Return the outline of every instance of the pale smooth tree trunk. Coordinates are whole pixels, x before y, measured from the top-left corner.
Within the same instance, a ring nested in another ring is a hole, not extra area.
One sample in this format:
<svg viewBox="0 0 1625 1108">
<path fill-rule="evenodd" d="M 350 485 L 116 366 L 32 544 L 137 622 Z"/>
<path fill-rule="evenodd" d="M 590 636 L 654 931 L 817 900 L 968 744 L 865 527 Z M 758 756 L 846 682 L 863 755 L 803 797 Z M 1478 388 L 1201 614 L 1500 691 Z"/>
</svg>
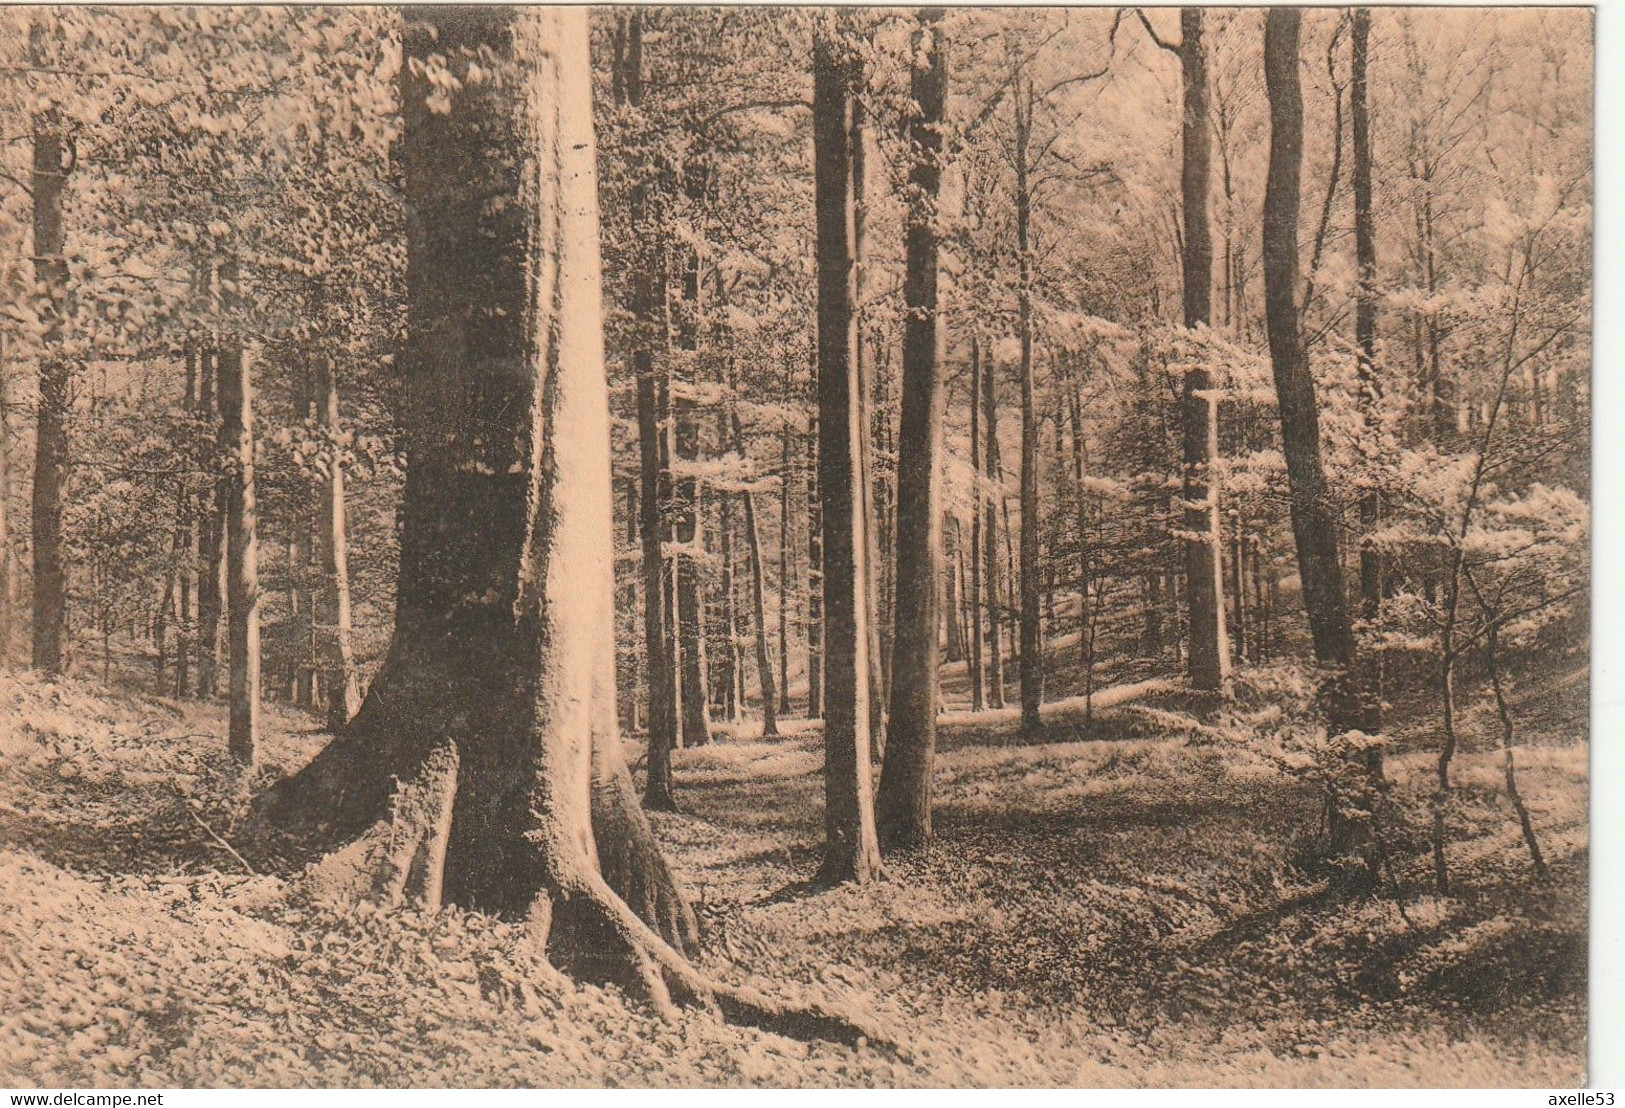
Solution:
<svg viewBox="0 0 1625 1108">
<path fill-rule="evenodd" d="M 227 460 L 226 539 L 227 553 L 226 594 L 229 658 L 228 706 L 229 712 L 228 749 L 235 763 L 249 767 L 256 762 L 260 711 L 260 595 L 257 561 L 257 510 L 254 465 L 253 395 L 250 369 L 241 334 L 229 329 L 223 336 L 219 353 L 217 393 L 221 409 L 220 454 Z M 239 270 L 233 257 L 221 266 L 222 299 L 229 317 L 237 309 Z"/>
<path fill-rule="evenodd" d="M 870 757 L 868 596 L 865 584 L 867 546 L 862 517 L 861 408 L 855 346 L 854 204 L 850 142 L 855 63 L 845 45 L 821 29 L 814 40 L 814 130 L 818 320 L 818 494 L 821 503 L 825 672 L 825 852 L 818 878 L 825 883 L 870 881 L 881 869 L 873 807 Z"/>
<path fill-rule="evenodd" d="M 335 731 L 345 726 L 360 707 L 359 679 L 352 646 L 352 607 L 348 559 L 346 493 L 340 436 L 340 405 L 333 359 L 324 355 L 316 360 L 314 388 L 318 425 L 328 442 L 328 471 L 321 485 L 316 524 L 321 574 L 314 611 L 318 637 L 321 684 L 327 695 L 327 725 Z"/>
<path fill-rule="evenodd" d="M 910 208 L 906 229 L 905 317 L 897 508 L 895 621 L 890 719 L 877 810 L 880 834 L 888 849 L 915 847 L 930 840 L 939 679 L 939 608 L 943 558 L 941 524 L 941 446 L 945 400 L 939 353 L 937 202 L 941 180 L 942 123 L 947 91 L 946 44 L 940 33 L 942 9 L 922 9 L 912 48 L 911 97 L 917 108 L 908 125 L 913 162 L 910 169 Z"/>
</svg>

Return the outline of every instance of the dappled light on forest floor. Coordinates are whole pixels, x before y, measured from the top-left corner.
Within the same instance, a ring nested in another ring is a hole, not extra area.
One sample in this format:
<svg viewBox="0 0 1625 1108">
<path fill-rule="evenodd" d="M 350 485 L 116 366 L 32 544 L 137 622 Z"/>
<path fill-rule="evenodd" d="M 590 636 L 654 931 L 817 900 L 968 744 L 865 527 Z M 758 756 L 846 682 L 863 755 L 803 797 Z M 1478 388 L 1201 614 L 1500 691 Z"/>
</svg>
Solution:
<svg viewBox="0 0 1625 1108">
<path fill-rule="evenodd" d="M 1580 1079 L 1584 1026 L 1585 751 L 1578 745 L 1537 746 L 1523 752 L 1523 773 L 1555 875 L 1531 886 L 1517 833 L 1495 791 L 1493 750 L 1464 753 L 1458 896 L 1427 893 L 1425 858 L 1409 853 L 1396 868 L 1405 894 L 1352 901 L 1294 869 L 1293 844 L 1316 829 L 1316 796 L 1242 748 L 1154 734 L 1018 745 L 998 716 L 955 724 L 939 760 L 935 844 L 888 860 L 885 879 L 868 887 L 812 888 L 822 763 L 815 726 L 780 739 L 727 741 L 674 754 L 682 814 L 655 816 L 657 831 L 696 902 L 705 939 L 701 965 L 726 980 L 767 984 L 867 1012 L 911 1044 L 902 1058 L 730 1028 L 694 1011 L 672 1026 L 616 990 L 574 983 L 549 969 L 524 928 L 461 912 L 383 914 L 325 903 L 299 875 L 229 847 L 238 796 L 211 711 L 3 674 L 0 697 L 15 724 L 0 743 L 0 979 L 21 1004 L 0 1015 L 0 1055 L 16 1082 L 83 1085 L 220 1084 L 1566 1084 Z M 294 765 L 324 738 L 282 716 L 271 747 Z M 1419 754 L 1390 760 L 1399 790 L 1423 788 L 1427 765 Z"/>
</svg>

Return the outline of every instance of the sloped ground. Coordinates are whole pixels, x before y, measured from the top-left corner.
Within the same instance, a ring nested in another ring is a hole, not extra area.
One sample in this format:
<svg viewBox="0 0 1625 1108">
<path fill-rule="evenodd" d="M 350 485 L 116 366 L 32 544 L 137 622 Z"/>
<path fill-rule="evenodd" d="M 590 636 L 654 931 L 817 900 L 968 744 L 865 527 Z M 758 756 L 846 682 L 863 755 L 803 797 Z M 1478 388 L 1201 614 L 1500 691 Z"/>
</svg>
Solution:
<svg viewBox="0 0 1625 1108">
<path fill-rule="evenodd" d="M 456 912 L 380 916 L 318 903 L 294 875 L 255 875 L 230 845 L 234 805 L 217 712 L 0 674 L 0 1079 L 25 1086 L 286 1085 L 1539 1085 L 1571 1084 L 1584 1076 L 1586 749 L 1562 736 L 1521 749 L 1522 778 L 1554 877 L 1533 884 L 1483 720 L 1458 763 L 1461 802 L 1452 814 L 1455 896 L 1432 897 L 1420 829 L 1400 829 L 1399 895 L 1350 903 L 1298 871 L 1293 860 L 1319 817 L 1314 795 L 1260 755 L 1193 719 L 1177 692 L 1101 708 L 1093 721 L 1057 711 L 1046 744 L 1019 744 L 1003 720 L 952 716 L 941 738 L 938 843 L 920 855 L 889 861 L 886 879 L 868 888 L 808 889 L 821 830 L 818 733 L 798 720 L 780 741 L 733 740 L 676 755 L 682 813 L 656 825 L 700 907 L 709 966 L 725 977 L 868 1010 L 895 1030 L 905 1055 L 799 1043 L 721 1025 L 702 1012 L 667 1025 L 618 992 L 563 981 L 538 958 L 523 929 Z M 292 767 L 321 744 L 303 716 L 271 716 L 270 760 Z M 1430 764 L 1422 750 L 1389 759 L 1403 807 L 1420 812 Z"/>
</svg>

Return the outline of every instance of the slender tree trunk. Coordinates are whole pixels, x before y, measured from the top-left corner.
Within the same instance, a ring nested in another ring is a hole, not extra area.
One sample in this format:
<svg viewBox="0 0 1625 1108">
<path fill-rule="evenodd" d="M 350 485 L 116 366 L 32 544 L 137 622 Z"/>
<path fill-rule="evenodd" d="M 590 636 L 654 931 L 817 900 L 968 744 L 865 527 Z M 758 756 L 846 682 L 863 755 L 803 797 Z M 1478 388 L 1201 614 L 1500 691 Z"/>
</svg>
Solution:
<svg viewBox="0 0 1625 1108">
<path fill-rule="evenodd" d="M 983 371 L 980 336 L 973 331 L 971 339 L 971 394 L 969 398 L 972 482 L 970 570 L 970 678 L 972 711 L 982 711 L 985 704 L 984 694 L 983 549 L 983 510 L 984 488 L 980 420 Z"/>
<path fill-rule="evenodd" d="M 788 642 L 790 575 L 790 493 L 792 471 L 790 426 L 786 420 L 781 437 L 780 494 L 779 501 L 778 632 L 779 657 L 778 714 L 787 716 L 790 711 Z"/>
<path fill-rule="evenodd" d="M 990 343 L 982 378 L 986 448 L 984 452 L 985 486 L 983 539 L 987 598 L 989 658 L 987 667 L 989 708 L 1000 709 L 1004 708 L 1004 693 L 1001 590 L 1000 586 L 998 513 L 1002 499 L 1002 474 L 997 433 L 996 364 Z"/>
<path fill-rule="evenodd" d="M 1336 523 L 1321 460 L 1317 402 L 1299 328 L 1298 216 L 1303 134 L 1298 47 L 1301 11 L 1274 7 L 1266 13 L 1265 74 L 1270 107 L 1271 137 L 1264 216 L 1264 248 L 1268 337 L 1276 385 L 1298 563 L 1317 665 L 1329 671 L 1323 696 L 1332 735 L 1360 728 L 1365 724 L 1360 676 L 1355 666 L 1355 644 L 1338 557 Z M 1328 813 L 1334 851 L 1369 850 L 1369 844 L 1357 822 L 1342 817 L 1334 800 Z M 1372 778 L 1381 777 L 1380 759 L 1367 759 Z"/>
<path fill-rule="evenodd" d="M 947 82 L 946 47 L 939 31 L 942 9 L 921 9 L 912 50 L 911 96 L 918 109 L 908 124 L 913 160 L 910 170 L 910 208 L 906 231 L 905 320 L 898 480 L 892 698 L 887 748 L 878 797 L 878 827 L 888 849 L 914 847 L 930 840 L 933 775 L 939 683 L 939 606 L 943 558 L 941 524 L 941 445 L 945 399 L 939 359 L 937 202 L 941 180 L 940 157 Z"/>
<path fill-rule="evenodd" d="M 763 559 L 754 492 L 747 490 L 742 495 L 745 536 L 751 571 L 750 584 L 751 613 L 754 632 L 756 666 L 758 674 L 763 716 L 762 737 L 777 737 L 778 695 L 768 646 Z M 729 414 L 733 449 L 742 459 L 745 455 L 743 428 L 736 407 L 730 405 Z M 781 607 L 781 647 L 782 651 L 782 611 Z"/>
<path fill-rule="evenodd" d="M 824 680 L 825 668 L 824 559 L 823 512 L 819 486 L 820 474 L 818 417 L 814 416 L 809 434 L 807 477 L 808 525 L 807 635 L 808 645 L 808 719 L 823 718 L 825 709 Z"/>
<path fill-rule="evenodd" d="M 220 409 L 216 399 L 216 385 L 218 381 L 219 344 L 212 337 L 202 351 L 200 361 L 201 386 L 199 408 L 204 420 L 216 422 L 216 440 L 205 449 L 210 469 L 216 476 L 207 495 L 200 541 L 198 600 L 198 678 L 197 693 L 200 699 L 211 700 L 219 694 L 219 669 L 224 644 L 223 627 L 226 567 L 225 513 L 229 490 L 226 479 L 220 474 L 225 462 L 218 449 Z"/>
<path fill-rule="evenodd" d="M 1369 110 L 1369 59 L 1370 9 L 1358 8 L 1352 14 L 1352 77 L 1353 181 L 1358 281 L 1356 296 L 1356 340 L 1358 351 L 1359 400 L 1365 436 L 1374 441 L 1379 433 L 1378 405 L 1382 392 L 1377 363 L 1377 272 L 1372 180 L 1373 157 Z M 1375 488 L 1364 492 L 1359 503 L 1360 526 L 1366 537 L 1360 548 L 1361 617 L 1369 622 L 1378 618 L 1383 590 L 1384 565 L 1382 555 L 1370 538 L 1380 525 L 1382 510 L 1381 497 Z M 1374 651 L 1367 660 L 1365 726 L 1368 731 L 1380 727 L 1383 671 L 1380 654 Z"/>
<path fill-rule="evenodd" d="M 704 745 L 710 742 L 711 722 L 709 716 L 707 638 L 704 623 L 706 606 L 700 556 L 704 546 L 703 505 L 704 486 L 690 475 L 675 482 L 676 513 L 674 535 L 679 551 L 675 566 L 679 660 L 681 745 L 688 747 Z M 686 353 L 692 376 L 685 385 L 697 385 L 698 364 L 693 355 L 698 348 L 700 304 L 698 255 L 691 255 L 682 275 L 682 309 L 675 328 L 679 349 Z M 701 458 L 701 434 L 694 402 L 685 392 L 674 397 L 675 451 L 680 462 L 695 463 Z"/>
<path fill-rule="evenodd" d="M 853 225 L 857 340 L 854 349 L 858 372 L 860 413 L 861 511 L 867 570 L 863 584 L 868 606 L 870 731 L 871 749 L 878 755 L 883 754 L 887 738 L 889 641 L 880 614 L 882 563 L 876 487 L 878 479 L 875 460 L 875 368 L 865 338 L 868 291 L 868 257 L 867 110 L 861 96 L 854 96 L 849 134 L 854 202 Z"/>
<path fill-rule="evenodd" d="M 1229 675 L 1230 659 L 1225 623 L 1218 474 L 1215 462 L 1217 438 L 1217 404 L 1206 365 L 1198 362 L 1185 368 L 1181 403 L 1184 451 L 1183 496 L 1185 503 L 1184 546 L 1189 622 L 1188 678 L 1192 689 L 1219 690 Z M 1182 42 L 1179 49 L 1184 87 L 1182 197 L 1184 219 L 1183 252 L 1183 302 L 1185 327 L 1196 330 L 1211 323 L 1212 249 L 1208 207 L 1210 184 L 1211 137 L 1203 8 L 1187 7 L 1181 11 Z"/>
<path fill-rule="evenodd" d="M 966 657 L 961 622 L 963 600 L 959 568 L 962 563 L 958 519 L 944 514 L 941 524 L 943 543 L 945 597 L 943 607 L 946 643 L 946 661 L 953 663 L 964 661 Z"/>
<path fill-rule="evenodd" d="M 348 556 L 345 479 L 339 445 L 340 423 L 339 398 L 333 360 L 323 355 L 316 360 L 315 394 L 317 399 L 318 424 L 330 445 L 328 471 L 322 483 L 322 499 L 317 516 L 317 534 L 321 570 L 315 612 L 318 634 L 321 683 L 327 694 L 327 725 L 335 731 L 346 726 L 361 704 L 359 681 L 352 645 L 352 610 Z"/>
<path fill-rule="evenodd" d="M 1302 148 L 1302 103 L 1298 72 L 1298 43 L 1302 12 L 1284 8 L 1267 11 L 1265 64 L 1272 126 L 1264 224 L 1269 343 L 1279 402 L 1283 445 L 1288 469 L 1291 516 L 1317 663 L 1326 667 L 1346 669 L 1353 660 L 1354 643 L 1337 555 L 1336 528 L 1321 460 L 1317 403 L 1299 328 L 1297 296 L 1299 263 L 1297 239 Z M 1358 724 L 1351 715 L 1336 720 L 1339 732 Z"/>
<path fill-rule="evenodd" d="M 69 431 L 71 365 L 62 351 L 69 277 L 64 249 L 63 194 L 74 156 L 65 140 L 59 113 L 53 108 L 34 117 L 31 187 L 33 206 L 33 245 L 35 278 L 43 292 L 38 309 L 43 326 L 39 372 L 31 526 L 33 568 L 32 665 L 51 677 L 65 670 L 67 642 L 68 565 L 63 528 L 63 511 L 70 456 Z"/>
<path fill-rule="evenodd" d="M 217 389 L 221 410 L 220 455 L 228 459 L 227 538 L 227 597 L 229 652 L 229 718 L 228 747 L 234 761 L 249 767 L 257 760 L 260 699 L 260 598 L 257 563 L 257 508 L 255 483 L 252 383 L 242 337 L 234 331 L 224 333 L 218 360 L 219 378 Z M 239 302 L 236 259 L 228 257 L 220 272 L 225 310 L 230 320 Z"/>
<path fill-rule="evenodd" d="M 1036 735 L 1042 728 L 1040 711 L 1043 695 L 1043 646 L 1041 622 L 1041 574 L 1039 540 L 1038 468 L 1038 428 L 1036 414 L 1032 289 L 1031 198 L 1029 151 L 1035 94 L 1029 77 L 1017 97 L 1016 170 L 1016 201 L 1018 265 L 1018 307 L 1021 352 L 1020 373 L 1022 421 L 1020 488 L 1020 660 L 1021 730 Z"/>
<path fill-rule="evenodd" d="M 16 613 L 15 602 L 15 572 L 10 525 L 11 489 L 11 430 L 9 378 L 3 340 L 0 336 L 0 669 L 9 665 Z"/>
<path fill-rule="evenodd" d="M 733 492 L 718 488 L 714 493 L 717 504 L 719 576 L 718 581 L 718 604 L 723 633 L 723 653 L 718 663 L 715 681 L 725 719 L 737 724 L 740 709 L 738 689 L 741 666 L 738 651 L 738 616 L 735 591 Z M 726 441 L 726 428 L 719 427 L 719 442 Z M 719 414 L 719 422 L 725 423 L 727 417 L 726 412 Z"/>
<path fill-rule="evenodd" d="M 819 495 L 822 503 L 823 597 L 826 636 L 825 781 L 826 845 L 820 880 L 867 882 L 879 873 L 880 857 L 873 810 L 869 741 L 868 595 L 865 587 L 867 546 L 862 522 L 860 401 L 856 359 L 854 244 L 850 133 L 855 64 L 843 44 L 820 32 L 814 40 L 814 132 L 818 294 Z"/>
<path fill-rule="evenodd" d="M 1092 655 L 1090 588 L 1091 568 L 1087 490 L 1087 448 L 1083 432 L 1082 401 L 1078 384 L 1073 381 L 1069 390 L 1069 413 L 1071 422 L 1073 475 L 1077 491 L 1076 527 L 1078 535 L 1080 636 L 1080 660 L 1086 669 L 1091 667 Z"/>
</svg>

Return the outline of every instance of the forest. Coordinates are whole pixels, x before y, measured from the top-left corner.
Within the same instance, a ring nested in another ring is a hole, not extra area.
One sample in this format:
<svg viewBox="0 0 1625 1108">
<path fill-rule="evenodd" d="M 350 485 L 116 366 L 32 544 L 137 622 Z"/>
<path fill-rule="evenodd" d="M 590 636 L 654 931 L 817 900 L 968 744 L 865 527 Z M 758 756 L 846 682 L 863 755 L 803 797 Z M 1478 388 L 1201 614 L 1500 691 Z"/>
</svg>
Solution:
<svg viewBox="0 0 1625 1108">
<path fill-rule="evenodd" d="M 0 7 L 0 881 L 0 1077 L 25 1087 L 496 1086 L 1569 1086 L 1586 1078 L 1593 12 L 1587 8 Z"/>
</svg>

